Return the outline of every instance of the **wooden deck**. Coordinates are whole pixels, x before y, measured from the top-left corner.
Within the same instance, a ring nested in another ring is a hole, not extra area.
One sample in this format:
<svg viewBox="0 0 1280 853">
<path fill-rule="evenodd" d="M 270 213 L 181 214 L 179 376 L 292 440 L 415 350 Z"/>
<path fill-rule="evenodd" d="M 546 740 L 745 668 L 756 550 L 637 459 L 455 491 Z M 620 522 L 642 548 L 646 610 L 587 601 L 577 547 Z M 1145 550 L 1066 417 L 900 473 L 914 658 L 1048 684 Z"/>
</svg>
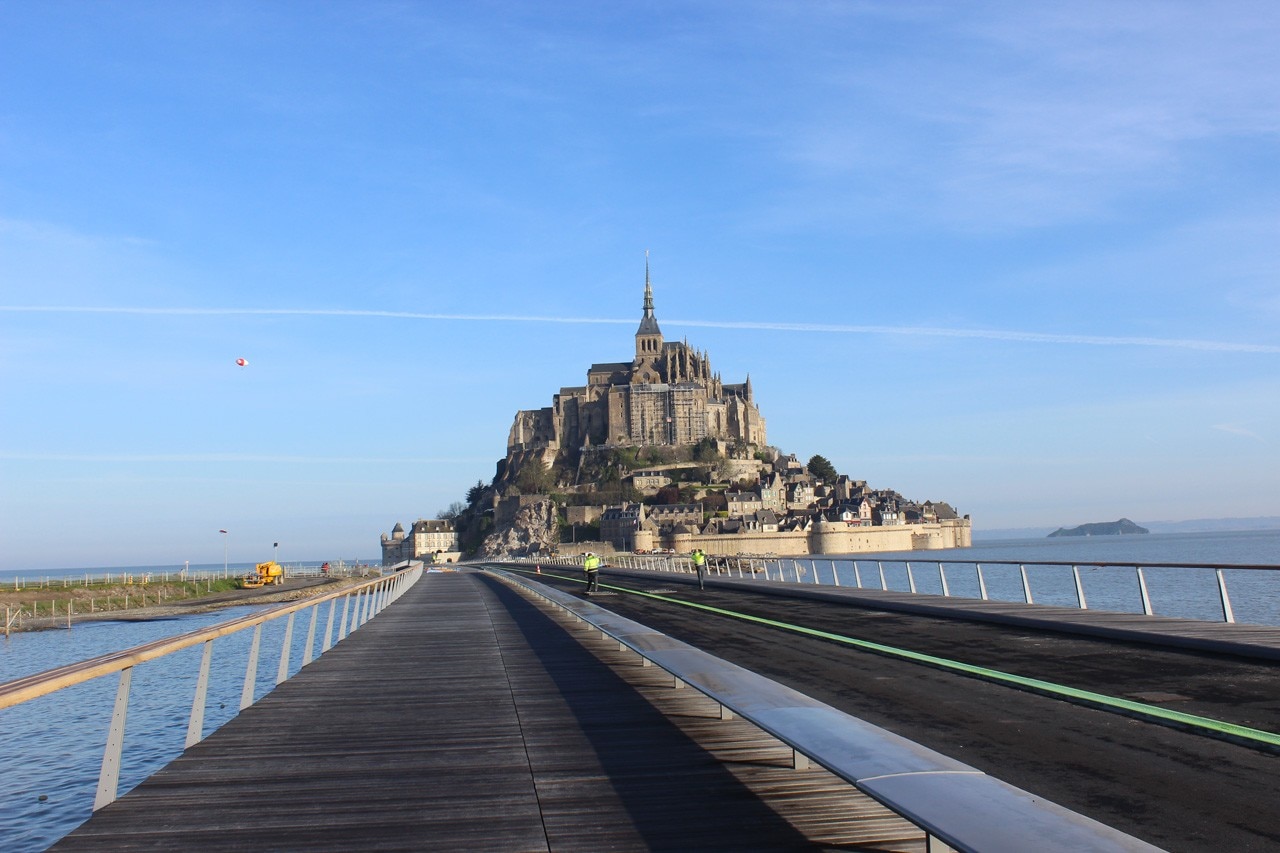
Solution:
<svg viewBox="0 0 1280 853">
<path fill-rule="evenodd" d="M 923 834 L 821 769 L 792 770 L 789 750 L 741 720 L 721 721 L 716 704 L 689 689 L 674 690 L 670 677 L 580 625 L 565 623 L 489 576 L 458 573 L 426 575 L 408 594 L 330 652 L 58 843 L 52 850 L 542 850 L 924 850 Z"/>
</svg>

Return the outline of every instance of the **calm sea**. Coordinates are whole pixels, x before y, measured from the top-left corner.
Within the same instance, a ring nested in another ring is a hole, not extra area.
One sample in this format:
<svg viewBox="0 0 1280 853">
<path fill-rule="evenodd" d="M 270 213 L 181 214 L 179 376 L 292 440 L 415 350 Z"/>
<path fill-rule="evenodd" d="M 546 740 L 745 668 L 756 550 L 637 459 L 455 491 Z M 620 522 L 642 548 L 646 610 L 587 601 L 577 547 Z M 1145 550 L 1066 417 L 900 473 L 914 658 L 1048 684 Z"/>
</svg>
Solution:
<svg viewBox="0 0 1280 853">
<path fill-rule="evenodd" d="M 4 735 L 4 772 L 0 774 L 0 851 L 42 851 L 90 816 L 118 678 L 108 676 L 0 711 L 0 730 Z M 119 789 L 121 795 L 181 753 L 200 663 L 199 645 L 134 668 Z M 0 639 L 0 683 L 242 616 L 260 608 L 236 607 L 210 613 L 140 622 L 86 622 L 62 629 L 23 633 Z M 215 641 L 205 717 L 206 735 L 237 713 L 252 631 L 244 631 Z M 286 619 L 265 624 L 254 695 L 263 696 L 275 684 Z M 310 618 L 299 615 L 290 648 L 290 676 L 299 670 Z M 318 650 L 327 612 L 322 605 L 316 643 Z"/>
<path fill-rule="evenodd" d="M 914 581 L 917 592 L 941 595 L 943 573 L 951 596 L 981 597 L 975 562 L 1015 561 L 1026 566 L 1034 603 L 1078 606 L 1071 566 L 1051 566 L 1044 563 L 1108 563 L 1103 567 L 1080 567 L 1086 604 L 1091 609 L 1143 613 L 1141 593 L 1135 566 L 1142 564 L 1152 610 L 1155 614 L 1221 622 L 1223 613 L 1214 571 L 1185 567 L 1194 564 L 1280 567 L 1280 530 L 1051 538 L 979 541 L 972 548 L 856 555 L 836 559 L 840 585 L 881 587 L 879 572 L 883 566 L 887 588 L 906 592 Z M 1237 570 L 1223 571 L 1236 622 L 1280 626 L 1280 571 Z M 989 597 L 1000 600 L 1024 601 L 1020 566 L 987 564 L 981 566 Z M 821 558 L 815 563 L 820 582 L 831 583 L 829 562 Z"/>
<path fill-rule="evenodd" d="M 1160 534 L 1107 537 L 980 541 L 973 548 L 824 558 L 809 563 L 803 580 L 831 583 L 833 566 L 843 586 L 880 586 L 880 568 L 890 589 L 906 590 L 913 579 L 920 593 L 941 593 L 940 563 L 951 595 L 979 596 L 974 561 L 1016 561 L 1026 564 L 1036 602 L 1075 606 L 1075 591 L 1069 568 L 1037 564 L 1043 562 L 1111 563 L 1106 567 L 1081 570 L 1089 608 L 1142 612 L 1134 564 L 1185 564 L 1280 565 L 1280 530 L 1235 532 Z M 0 851 L 41 851 L 89 817 L 117 681 L 110 676 L 0 712 L 0 729 L 5 735 L 5 772 L 0 774 Z M 134 676 L 120 788 L 122 794 L 181 753 L 201 652 L 195 648 L 140 666 Z M 253 608 L 237 608 L 209 614 L 143 622 L 80 623 L 69 629 L 20 634 L 0 641 L 0 682 L 173 635 L 239 616 Z M 1184 568 L 1146 569 L 1152 608 L 1158 614 L 1222 620 L 1214 572 Z M 246 631 L 217 641 L 205 725 L 207 733 L 233 716 L 238 704 L 250 637 Z M 1238 621 L 1280 625 L 1280 572 L 1226 571 L 1232 604 Z M 284 627 L 280 619 L 265 627 L 256 694 L 261 697 L 274 682 Z M 982 569 L 990 597 L 1020 601 L 1024 598 L 1018 566 L 985 565 Z M 182 566 L 0 572 L 0 585 L 17 577 L 31 578 L 176 571 Z M 290 674 L 298 670 L 307 627 L 300 621 L 292 643 Z M 221 572 L 222 564 L 190 568 Z M 231 566 L 232 575 L 249 566 Z"/>
</svg>

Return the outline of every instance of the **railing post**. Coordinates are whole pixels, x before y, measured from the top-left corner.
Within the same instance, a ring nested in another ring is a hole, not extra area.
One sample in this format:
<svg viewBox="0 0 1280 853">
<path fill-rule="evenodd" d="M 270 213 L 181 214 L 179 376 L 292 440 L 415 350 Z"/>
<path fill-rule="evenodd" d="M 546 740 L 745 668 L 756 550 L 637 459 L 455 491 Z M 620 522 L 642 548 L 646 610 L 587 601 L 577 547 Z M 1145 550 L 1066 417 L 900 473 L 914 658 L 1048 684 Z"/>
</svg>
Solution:
<svg viewBox="0 0 1280 853">
<path fill-rule="evenodd" d="M 282 683 L 287 679 L 290 659 L 293 628 L 296 615 L 296 611 L 289 614 L 286 624 L 276 680 L 276 686 Z"/>
<path fill-rule="evenodd" d="M 1078 565 L 1073 564 L 1072 569 L 1074 581 L 1078 602 L 1079 609 L 1087 609 L 1087 604 L 1085 594 L 1083 589 L 1082 580 Z"/>
<path fill-rule="evenodd" d="M 838 576 L 838 568 L 836 560 L 832 560 L 831 563 L 833 575 L 833 582 L 836 587 L 840 587 Z"/>
<path fill-rule="evenodd" d="M 207 689 L 211 664 L 212 648 L 213 640 L 206 640 L 203 645 L 202 658 L 185 741 L 184 749 L 192 746 L 202 740 L 203 734 L 203 720 L 206 703 Z"/>
<path fill-rule="evenodd" d="M 989 600 L 988 592 L 980 563 L 975 563 L 977 576 L 980 592 L 980 596 L 982 600 Z"/>
<path fill-rule="evenodd" d="M 314 644 L 317 626 L 319 604 L 317 603 L 311 607 L 311 615 L 302 664 L 303 668 L 312 661 Z"/>
<path fill-rule="evenodd" d="M 327 618 L 325 631 L 321 649 L 321 655 L 331 647 L 332 631 L 336 610 L 337 597 L 330 600 L 330 606 Z"/>
<path fill-rule="evenodd" d="M 240 710 L 246 709 L 253 703 L 254 699 L 256 676 L 262 630 L 262 623 L 259 623 L 255 628 L 246 669 L 240 704 Z"/>
<path fill-rule="evenodd" d="M 904 561 L 909 582 L 909 591 L 914 594 L 917 592 L 916 586 L 910 561 Z"/>
<path fill-rule="evenodd" d="M 1153 615 L 1147 586 L 1144 573 L 1141 566 L 1136 565 L 1135 568 L 1139 585 L 1143 610 L 1144 615 Z"/>
<path fill-rule="evenodd" d="M 1027 572 L 1024 564 L 1019 564 L 1025 603 L 1029 604 L 1034 603 L 1032 595 Z"/>
<path fill-rule="evenodd" d="M 348 613 L 351 602 L 351 592 L 343 597 L 343 606 L 336 642 L 341 642 L 345 637 L 347 632 L 348 618 Z"/>
<path fill-rule="evenodd" d="M 858 562 L 856 559 L 852 561 L 855 578 L 856 588 L 861 589 L 863 586 Z"/>
<path fill-rule="evenodd" d="M 886 591 L 888 590 L 884 569 L 882 561 L 877 561 L 877 566 L 878 566 L 881 585 L 881 590 Z"/>
<path fill-rule="evenodd" d="M 1215 571 L 1222 609 L 1225 622 L 1234 624 L 1235 620 L 1225 581 L 1225 577 L 1221 568 L 1216 568 Z"/>
<path fill-rule="evenodd" d="M 942 561 L 938 561 L 938 567 L 943 597 L 949 597 L 949 588 Z"/>
<path fill-rule="evenodd" d="M 98 810 L 116 799 L 132 672 L 132 667 L 127 667 L 121 671 L 106 744 L 103 757 L 93 811 Z"/>
</svg>

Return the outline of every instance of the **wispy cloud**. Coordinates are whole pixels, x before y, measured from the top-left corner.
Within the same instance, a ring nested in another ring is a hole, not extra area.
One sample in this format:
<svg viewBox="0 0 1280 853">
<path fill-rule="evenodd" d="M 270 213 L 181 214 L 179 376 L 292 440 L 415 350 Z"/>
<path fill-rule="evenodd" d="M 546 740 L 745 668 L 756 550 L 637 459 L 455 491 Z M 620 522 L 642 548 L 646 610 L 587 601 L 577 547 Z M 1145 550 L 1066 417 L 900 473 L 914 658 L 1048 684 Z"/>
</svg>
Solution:
<svg viewBox="0 0 1280 853">
<path fill-rule="evenodd" d="M 1211 428 L 1221 431 L 1254 439 L 1262 442 L 1262 437 L 1247 428 L 1234 424 L 1214 424 Z"/>
<path fill-rule="evenodd" d="M 977 339 L 1057 345 L 1147 347 L 1206 351 L 1280 354 L 1280 345 L 1171 338 L 1058 334 L 1013 330 L 896 326 L 681 319 L 662 320 L 664 326 L 790 332 Z M 458 314 L 352 309 L 230 308 L 47 306 L 0 306 L 0 313 L 71 313 L 173 316 L 302 316 L 401 319 L 458 322 L 506 322 L 511 323 L 633 325 L 635 318 L 620 318 L 487 314 Z"/>
</svg>

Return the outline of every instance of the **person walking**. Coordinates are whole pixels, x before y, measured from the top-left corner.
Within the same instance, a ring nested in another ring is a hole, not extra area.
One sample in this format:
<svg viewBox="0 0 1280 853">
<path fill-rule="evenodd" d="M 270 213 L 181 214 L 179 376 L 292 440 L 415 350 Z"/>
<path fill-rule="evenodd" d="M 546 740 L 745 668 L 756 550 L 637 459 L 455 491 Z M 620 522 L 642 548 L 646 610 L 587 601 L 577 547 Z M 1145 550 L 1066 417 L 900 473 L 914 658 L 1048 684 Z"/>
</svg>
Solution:
<svg viewBox="0 0 1280 853">
<path fill-rule="evenodd" d="M 588 552 L 584 555 L 583 568 L 586 581 L 586 593 L 598 592 L 598 582 L 600 563 L 600 558 L 592 552 Z"/>
<path fill-rule="evenodd" d="M 696 571 L 700 590 L 705 590 L 704 575 L 706 564 L 706 555 L 700 548 L 696 548 L 692 551 L 691 558 Z"/>
</svg>

